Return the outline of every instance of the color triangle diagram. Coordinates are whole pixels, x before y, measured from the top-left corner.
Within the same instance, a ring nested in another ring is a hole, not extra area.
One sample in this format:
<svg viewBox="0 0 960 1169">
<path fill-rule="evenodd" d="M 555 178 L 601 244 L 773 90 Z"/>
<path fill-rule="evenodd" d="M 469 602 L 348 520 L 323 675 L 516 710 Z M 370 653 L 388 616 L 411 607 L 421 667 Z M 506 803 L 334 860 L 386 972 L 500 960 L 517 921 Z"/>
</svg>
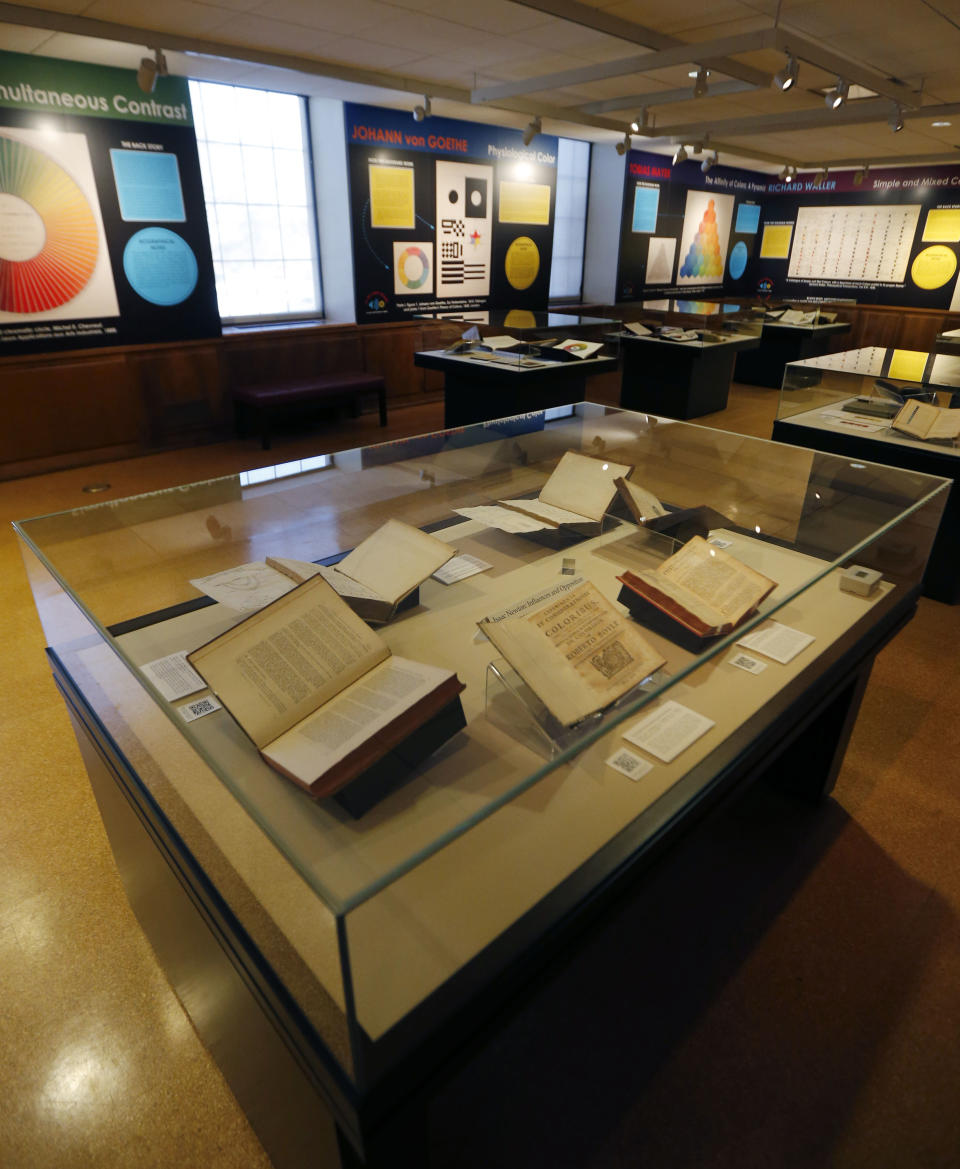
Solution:
<svg viewBox="0 0 960 1169">
<path fill-rule="evenodd" d="M 710 199 L 696 234 L 683 261 L 679 275 L 683 277 L 715 278 L 723 279 L 723 263 L 717 226 L 717 219 L 714 200 Z"/>
</svg>

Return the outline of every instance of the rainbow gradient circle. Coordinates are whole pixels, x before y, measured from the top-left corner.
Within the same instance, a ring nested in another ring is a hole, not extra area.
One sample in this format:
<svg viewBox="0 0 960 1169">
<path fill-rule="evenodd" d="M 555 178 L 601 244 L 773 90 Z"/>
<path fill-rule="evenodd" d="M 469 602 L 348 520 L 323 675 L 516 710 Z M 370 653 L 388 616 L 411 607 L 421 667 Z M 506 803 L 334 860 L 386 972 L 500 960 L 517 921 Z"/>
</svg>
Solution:
<svg viewBox="0 0 960 1169">
<path fill-rule="evenodd" d="M 56 162 L 41 151 L 18 140 L 0 135 L 0 194 L 22 200 L 41 220 L 45 232 L 42 244 L 36 254 L 24 259 L 3 259 L 3 235 L 0 226 L 0 311 L 25 314 L 38 313 L 55 309 L 76 297 L 89 282 L 97 263 L 99 247 L 97 224 L 92 211 L 79 186 Z"/>
<path fill-rule="evenodd" d="M 430 273 L 430 263 L 425 253 L 421 248 L 414 246 L 409 246 L 400 255 L 397 264 L 397 271 L 401 283 L 412 290 L 416 290 L 422 287 L 428 280 Z M 412 276 L 407 272 L 406 267 L 408 260 L 419 261 L 421 268 L 418 276 Z"/>
</svg>

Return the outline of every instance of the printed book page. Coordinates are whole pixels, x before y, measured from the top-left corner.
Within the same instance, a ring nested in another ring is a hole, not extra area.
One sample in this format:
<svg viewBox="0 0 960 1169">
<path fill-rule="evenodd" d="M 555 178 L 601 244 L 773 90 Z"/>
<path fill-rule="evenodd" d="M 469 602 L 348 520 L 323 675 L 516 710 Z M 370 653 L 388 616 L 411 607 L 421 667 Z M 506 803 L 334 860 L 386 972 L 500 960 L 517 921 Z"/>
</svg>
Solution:
<svg viewBox="0 0 960 1169">
<path fill-rule="evenodd" d="M 568 726 L 611 704 L 662 666 L 665 660 L 643 636 L 637 626 L 618 612 L 593 584 L 578 578 L 573 581 L 548 589 L 478 623 L 481 629 L 558 720 Z"/>
<path fill-rule="evenodd" d="M 392 518 L 364 540 L 337 565 L 337 571 L 373 591 L 391 604 L 396 604 L 457 553 L 455 548 L 416 528 Z"/>
<path fill-rule="evenodd" d="M 478 505 L 480 506 L 453 509 L 454 513 L 504 532 L 518 534 L 544 530 L 556 525 L 541 520 L 537 520 L 527 515 L 504 506 L 494 505 Z M 583 517 L 577 517 L 582 521 Z"/>
<path fill-rule="evenodd" d="M 373 738 L 397 718 L 453 676 L 449 670 L 392 656 L 375 667 L 286 732 L 265 746 L 262 752 L 265 759 L 284 772 L 297 776 L 303 783 L 312 783 L 352 752 Z"/>
<path fill-rule="evenodd" d="M 639 577 L 670 597 L 708 626 L 716 628 L 735 623 L 755 608 L 761 599 L 775 587 L 775 582 L 752 569 L 721 549 L 710 545 L 701 537 L 695 536 L 655 571 L 639 573 Z"/>
<path fill-rule="evenodd" d="M 504 507 L 531 517 L 536 520 L 543 520 L 546 526 L 555 527 L 565 524 L 582 524 L 586 522 L 594 522 L 584 515 L 545 503 L 540 499 L 501 500 L 500 502 Z"/>
<path fill-rule="evenodd" d="M 188 660 L 259 748 L 287 730 L 390 655 L 388 647 L 320 576 L 316 576 L 187 656 Z"/>
<path fill-rule="evenodd" d="M 642 522 L 647 519 L 661 517 L 668 514 L 667 510 L 656 496 L 636 483 L 624 478 L 619 478 L 615 481 L 618 490 L 626 503 L 631 513 L 638 522 Z"/>
<path fill-rule="evenodd" d="M 591 520 L 601 520 L 616 494 L 615 480 L 619 477 L 628 477 L 633 467 L 580 454 L 573 451 L 566 451 L 539 493 L 539 501 L 577 514 Z"/>
</svg>

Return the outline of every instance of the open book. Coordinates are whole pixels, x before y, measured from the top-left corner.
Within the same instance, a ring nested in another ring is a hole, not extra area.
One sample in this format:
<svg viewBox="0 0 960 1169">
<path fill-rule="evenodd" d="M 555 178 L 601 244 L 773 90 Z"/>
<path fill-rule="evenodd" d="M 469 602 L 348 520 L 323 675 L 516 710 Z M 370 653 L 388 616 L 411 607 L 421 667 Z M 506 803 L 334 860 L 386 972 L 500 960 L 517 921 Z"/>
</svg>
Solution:
<svg viewBox="0 0 960 1169">
<path fill-rule="evenodd" d="M 624 329 L 637 336 L 652 336 L 652 330 L 639 322 L 624 322 Z"/>
<path fill-rule="evenodd" d="M 620 495 L 626 504 L 631 514 L 638 524 L 644 524 L 647 520 L 668 515 L 668 511 L 655 495 L 626 478 L 620 477 L 615 480 L 615 484 Z"/>
<path fill-rule="evenodd" d="M 392 518 L 364 540 L 335 566 L 327 567 L 283 557 L 267 557 L 267 564 L 299 583 L 319 573 L 364 620 L 376 624 L 386 623 L 395 615 L 400 602 L 444 564 L 456 555 L 456 549 L 421 530 Z"/>
<path fill-rule="evenodd" d="M 551 356 L 561 352 L 583 360 L 594 355 L 602 348 L 602 342 L 593 342 L 577 339 L 565 339 L 552 346 Z"/>
<path fill-rule="evenodd" d="M 186 657 L 272 767 L 320 798 L 335 792 L 403 743 L 405 739 L 456 700 L 464 687 L 452 671 L 392 656 L 389 647 L 364 623 L 319 575 L 286 594 Z"/>
<path fill-rule="evenodd" d="M 632 467 L 584 455 L 567 450 L 535 499 L 500 500 L 502 506 L 544 522 L 547 526 L 572 528 L 585 535 L 599 534 L 604 516 L 617 493 L 616 478 L 628 476 Z"/>
<path fill-rule="evenodd" d="M 582 536 L 598 535 L 601 531 L 604 516 L 617 493 L 616 478 L 629 475 L 631 467 L 567 450 L 535 499 L 500 500 L 498 504 L 454 509 L 456 513 L 507 532 L 563 531 Z"/>
<path fill-rule="evenodd" d="M 960 437 L 960 410 L 951 410 L 923 402 L 908 401 L 900 410 L 890 423 L 893 428 L 920 440 L 945 440 Z"/>
<path fill-rule="evenodd" d="M 632 623 L 623 617 L 592 583 L 579 578 L 551 586 L 498 613 L 486 617 L 477 624 L 559 722 L 567 727 L 616 701 L 663 665 L 665 660 Z"/>
<path fill-rule="evenodd" d="M 724 550 L 709 543 L 700 536 L 695 536 L 657 568 L 636 574 L 628 571 L 618 578 L 625 587 L 619 598 L 629 609 L 634 598 L 647 603 L 701 639 L 726 633 L 743 621 L 776 586 L 776 582 L 749 567 Z"/>
</svg>

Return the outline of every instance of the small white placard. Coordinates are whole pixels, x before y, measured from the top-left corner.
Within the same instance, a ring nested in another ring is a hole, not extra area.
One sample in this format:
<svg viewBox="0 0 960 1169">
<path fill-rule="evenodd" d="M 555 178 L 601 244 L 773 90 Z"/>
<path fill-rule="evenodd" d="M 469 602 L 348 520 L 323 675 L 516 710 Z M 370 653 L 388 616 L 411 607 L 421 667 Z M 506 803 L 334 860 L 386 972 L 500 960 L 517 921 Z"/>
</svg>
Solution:
<svg viewBox="0 0 960 1169">
<path fill-rule="evenodd" d="M 218 700 L 211 695 L 208 695 L 178 707 L 178 713 L 185 722 L 190 722 L 223 708 Z"/>
<path fill-rule="evenodd" d="M 464 554 L 453 557 L 432 574 L 434 578 L 444 584 L 451 584 L 492 568 L 491 564 L 469 554 Z"/>
<path fill-rule="evenodd" d="M 632 780 L 637 781 L 653 769 L 653 764 L 626 748 L 622 748 L 606 760 L 606 765 L 618 771 Z"/>
<path fill-rule="evenodd" d="M 754 674 L 758 674 L 762 672 L 767 668 L 767 664 L 744 653 L 737 652 L 728 660 L 731 665 L 737 668 Z"/>
<path fill-rule="evenodd" d="M 738 641 L 738 645 L 751 649 L 782 664 L 788 663 L 816 639 L 812 636 L 772 620 L 767 627 L 752 632 Z"/>
<path fill-rule="evenodd" d="M 186 650 L 144 664 L 140 669 L 166 700 L 171 701 L 182 698 L 205 688 L 207 684 L 186 660 Z"/>
<path fill-rule="evenodd" d="M 672 700 L 668 700 L 636 724 L 623 736 L 629 741 L 667 764 L 715 725 L 714 721 Z"/>
<path fill-rule="evenodd" d="M 731 547 L 733 543 L 733 541 L 720 538 L 721 537 L 713 537 L 707 542 L 719 548 L 724 549 Z"/>
</svg>

